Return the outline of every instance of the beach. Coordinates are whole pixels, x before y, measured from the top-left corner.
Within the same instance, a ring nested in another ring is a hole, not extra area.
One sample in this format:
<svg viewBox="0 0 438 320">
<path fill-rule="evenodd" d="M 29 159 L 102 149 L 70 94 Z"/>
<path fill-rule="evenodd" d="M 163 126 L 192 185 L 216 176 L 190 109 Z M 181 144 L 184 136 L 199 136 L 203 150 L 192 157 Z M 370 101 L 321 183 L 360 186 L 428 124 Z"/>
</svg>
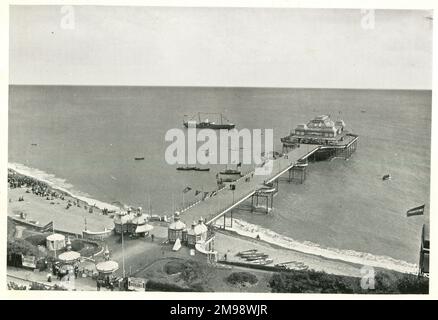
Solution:
<svg viewBox="0 0 438 320">
<path fill-rule="evenodd" d="M 81 202 L 80 207 L 72 206 L 68 209 L 65 208 L 69 202 L 76 201 L 74 197 L 69 196 L 63 200 L 58 199 L 51 201 L 43 197 L 27 192 L 28 187 L 8 189 L 8 197 L 10 201 L 8 205 L 8 216 L 19 221 L 25 221 L 42 227 L 53 220 L 55 230 L 77 234 L 81 234 L 85 227 L 86 218 L 87 229 L 93 231 L 101 231 L 113 228 L 113 220 L 107 215 L 103 215 L 101 209 L 95 209 L 92 214 L 83 208 L 86 203 Z M 218 253 L 218 257 L 221 261 L 226 254 L 228 261 L 245 262 L 237 257 L 237 253 L 245 250 L 254 249 L 267 254 L 273 261 L 270 265 L 288 262 L 292 262 L 305 265 L 308 269 L 346 276 L 360 277 L 361 264 L 347 262 L 340 260 L 325 258 L 319 255 L 314 255 L 288 249 L 262 239 L 256 241 L 254 234 L 242 235 L 228 227 L 228 231 L 218 230 L 215 240 L 215 249 Z M 141 264 L 136 257 L 142 255 L 151 245 L 128 243 L 126 250 L 128 256 L 132 255 L 135 268 L 141 268 Z M 153 233 L 158 241 L 166 241 L 167 227 L 155 225 Z M 109 240 L 111 247 L 115 246 L 113 258 L 121 263 L 122 258 L 119 246 L 114 244 L 114 240 Z M 21 212 L 26 213 L 26 220 L 21 219 Z M 161 253 L 153 253 L 156 257 L 161 258 Z M 24 201 L 18 201 L 19 197 L 24 197 Z M 171 253 L 166 250 L 166 256 Z M 184 257 L 179 253 L 178 257 Z"/>
<path fill-rule="evenodd" d="M 174 208 L 199 199 L 196 190 L 213 191 L 216 187 L 215 175 L 226 166 L 210 165 L 210 172 L 194 173 L 177 171 L 176 167 L 166 163 L 164 156 L 168 144 L 163 140 L 168 129 L 181 127 L 184 114 L 193 115 L 200 111 L 222 113 L 240 129 L 272 128 L 274 132 L 274 149 L 281 150 L 280 138 L 286 135 L 298 124 L 305 123 L 316 115 L 327 114 L 344 120 L 349 130 L 359 135 L 358 149 L 348 161 L 340 159 L 309 164 L 307 179 L 303 184 L 291 184 L 281 181 L 273 210 L 268 215 L 251 213 L 242 209 L 235 210 L 234 216 L 240 223 L 238 233 L 253 238 L 258 232 L 264 240 L 271 243 L 279 242 L 284 248 L 351 263 L 372 264 L 406 272 L 415 268 L 419 258 L 418 250 L 422 224 L 429 222 L 431 92 L 416 90 L 366 90 L 308 89 L 126 87 L 11 86 L 9 114 L 9 165 L 13 169 L 45 181 L 92 205 L 102 208 L 116 203 L 148 208 L 150 201 L 153 214 L 171 216 Z M 424 216 L 406 218 L 406 210 L 424 203 L 426 207 Z M 390 173 L 392 181 L 382 181 L 382 175 Z M 80 215 L 77 229 L 84 221 L 84 215 Z M 144 157 L 144 161 L 135 161 L 134 157 Z M 186 193 L 181 192 L 189 186 L 191 190 Z"/>
<path fill-rule="evenodd" d="M 90 231 L 99 232 L 106 230 L 113 229 L 114 226 L 113 221 L 109 216 L 103 215 L 102 210 L 94 207 L 93 213 L 89 213 L 88 209 L 85 209 L 86 203 L 79 201 L 80 207 L 73 205 L 68 209 L 66 209 L 68 203 L 76 200 L 75 198 L 67 196 L 62 200 L 60 199 L 48 200 L 44 197 L 38 196 L 34 194 L 26 192 L 27 188 L 8 189 L 8 216 L 19 221 L 24 221 L 42 227 L 53 221 L 53 229 L 61 231 L 81 235 L 85 228 Z M 26 219 L 21 219 L 22 212 L 26 215 Z M 19 197 L 23 197 L 24 201 L 18 201 Z"/>
</svg>

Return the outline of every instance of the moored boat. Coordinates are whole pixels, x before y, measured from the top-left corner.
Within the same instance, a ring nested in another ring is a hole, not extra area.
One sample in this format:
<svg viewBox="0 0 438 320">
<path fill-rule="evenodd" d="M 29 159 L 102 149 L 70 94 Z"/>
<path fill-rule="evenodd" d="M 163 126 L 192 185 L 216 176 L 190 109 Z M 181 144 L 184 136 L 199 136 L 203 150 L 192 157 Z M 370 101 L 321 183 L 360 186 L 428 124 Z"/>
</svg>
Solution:
<svg viewBox="0 0 438 320">
<path fill-rule="evenodd" d="M 187 166 L 183 167 L 177 167 L 176 170 L 183 171 L 191 171 L 195 170 L 196 167 L 192 166 Z"/>
</svg>

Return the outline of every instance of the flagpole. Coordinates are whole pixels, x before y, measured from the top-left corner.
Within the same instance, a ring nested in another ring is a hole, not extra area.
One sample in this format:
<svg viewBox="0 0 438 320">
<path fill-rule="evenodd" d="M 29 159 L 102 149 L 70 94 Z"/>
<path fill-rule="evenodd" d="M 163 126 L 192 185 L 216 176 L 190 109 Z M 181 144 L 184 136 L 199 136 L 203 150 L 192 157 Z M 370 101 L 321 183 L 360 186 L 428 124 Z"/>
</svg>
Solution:
<svg viewBox="0 0 438 320">
<path fill-rule="evenodd" d="M 124 223 L 122 218 L 122 221 L 121 235 L 122 245 L 122 268 L 123 278 L 125 278 L 125 264 L 124 247 Z"/>
<path fill-rule="evenodd" d="M 54 247 L 55 261 L 57 257 L 56 242 L 56 241 L 54 241 Z M 52 233 L 54 236 L 55 232 L 54 225 L 54 221 L 52 221 Z"/>
</svg>

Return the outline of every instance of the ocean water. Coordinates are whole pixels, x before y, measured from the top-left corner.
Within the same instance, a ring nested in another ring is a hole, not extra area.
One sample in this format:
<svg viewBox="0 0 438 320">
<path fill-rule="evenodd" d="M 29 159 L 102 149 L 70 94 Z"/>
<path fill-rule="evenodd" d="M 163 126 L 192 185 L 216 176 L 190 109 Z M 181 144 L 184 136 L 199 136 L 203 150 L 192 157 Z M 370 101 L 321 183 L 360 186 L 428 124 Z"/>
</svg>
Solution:
<svg viewBox="0 0 438 320">
<path fill-rule="evenodd" d="M 131 205 L 147 207 L 149 197 L 154 214 L 171 214 L 174 207 L 182 203 L 182 191 L 187 185 L 196 190 L 215 190 L 215 174 L 225 166 L 211 166 L 210 172 L 197 173 L 179 172 L 165 162 L 164 155 L 169 143 L 164 140 L 165 133 L 172 128 L 182 128 L 182 117 L 200 112 L 222 112 L 240 129 L 270 128 L 274 130 L 275 148 L 281 150 L 280 137 L 288 134 L 297 124 L 306 122 L 317 115 L 328 114 L 335 118 L 342 117 L 350 130 L 360 135 L 357 152 L 347 161 L 340 159 L 311 163 L 308 168 L 308 177 L 304 184 L 290 184 L 280 181 L 280 190 L 274 201 L 274 209 L 269 215 L 238 210 L 235 215 L 240 221 L 241 231 L 251 226 L 252 231 L 281 238 L 295 244 L 292 248 L 303 251 L 298 244 L 319 248 L 315 254 L 324 255 L 320 249 L 336 250 L 339 259 L 350 256 L 368 256 L 403 266 L 417 264 L 421 225 L 429 219 L 431 91 L 307 89 L 218 88 L 134 87 L 17 86 L 11 86 L 9 92 L 9 163 L 23 171 L 45 179 L 77 195 L 107 203 L 120 202 Z M 426 215 L 406 218 L 406 209 L 426 203 Z M 193 191 L 185 195 L 184 202 L 194 200 Z M 381 176 L 391 173 L 392 181 L 382 181 Z M 138 156 L 146 157 L 144 161 L 133 161 Z"/>
</svg>

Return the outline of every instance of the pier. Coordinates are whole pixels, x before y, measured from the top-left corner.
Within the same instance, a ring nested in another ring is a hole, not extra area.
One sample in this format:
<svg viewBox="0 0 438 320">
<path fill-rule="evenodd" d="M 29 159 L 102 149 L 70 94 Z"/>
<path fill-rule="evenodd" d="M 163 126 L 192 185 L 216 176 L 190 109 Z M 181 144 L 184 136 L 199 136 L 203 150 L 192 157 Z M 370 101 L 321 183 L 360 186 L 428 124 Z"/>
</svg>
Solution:
<svg viewBox="0 0 438 320">
<path fill-rule="evenodd" d="M 356 149 L 358 137 L 357 135 L 349 134 L 341 145 L 300 144 L 290 148 L 280 156 L 249 172 L 234 182 L 228 183 L 223 187 L 213 196 L 197 202 L 179 211 L 182 219 L 187 223 L 198 220 L 203 217 L 207 225 L 211 225 L 220 218 L 223 218 L 225 229 L 226 216 L 229 212 L 232 226 L 232 210 L 251 198 L 251 211 L 255 211 L 260 203 L 264 203 L 265 207 L 266 213 L 273 209 L 273 197 L 277 193 L 279 185 L 279 178 L 288 173 L 287 181 L 290 183 L 294 181 L 301 183 L 305 180 L 307 168 L 307 160 L 314 156 L 317 151 L 322 150 L 329 151 L 331 156 L 349 158 Z"/>
</svg>

